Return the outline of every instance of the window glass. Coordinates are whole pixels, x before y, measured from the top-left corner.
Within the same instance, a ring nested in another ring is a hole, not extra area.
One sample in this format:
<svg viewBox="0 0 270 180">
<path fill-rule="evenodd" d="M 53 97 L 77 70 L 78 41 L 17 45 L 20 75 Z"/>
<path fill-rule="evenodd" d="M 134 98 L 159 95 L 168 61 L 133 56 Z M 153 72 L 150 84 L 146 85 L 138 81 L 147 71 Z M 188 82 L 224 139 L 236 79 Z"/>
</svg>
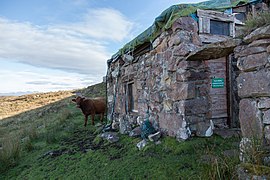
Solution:
<svg viewBox="0 0 270 180">
<path fill-rule="evenodd" d="M 229 22 L 225 22 L 213 20 L 210 20 L 210 32 L 211 34 L 222 35 L 230 36 L 230 24 Z"/>
</svg>

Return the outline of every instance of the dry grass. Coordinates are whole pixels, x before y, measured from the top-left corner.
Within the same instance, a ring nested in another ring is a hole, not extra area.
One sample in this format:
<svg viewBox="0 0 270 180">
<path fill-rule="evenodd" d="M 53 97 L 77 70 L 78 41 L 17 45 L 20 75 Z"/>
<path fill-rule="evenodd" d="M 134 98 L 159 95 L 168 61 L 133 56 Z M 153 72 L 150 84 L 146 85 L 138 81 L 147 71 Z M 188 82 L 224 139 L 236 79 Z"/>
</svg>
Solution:
<svg viewBox="0 0 270 180">
<path fill-rule="evenodd" d="M 247 17 L 247 21 L 245 23 L 244 31 L 244 35 L 247 35 L 257 28 L 262 27 L 268 25 L 270 25 L 270 12 L 263 12 L 259 13 L 255 16 L 254 17 L 250 15 Z"/>
<path fill-rule="evenodd" d="M 1 140 L 1 143 L 2 147 L 0 151 L 0 165 L 1 163 L 0 171 L 3 170 L 4 170 L 9 167 L 12 166 L 16 165 L 19 159 L 20 154 L 21 150 L 21 147 L 19 139 L 17 136 L 9 136 Z"/>
<path fill-rule="evenodd" d="M 0 98 L 0 107 L 1 105 L 0 114 L 0 120 L 6 118 L 25 112 L 31 110 L 42 107 L 47 105 L 58 101 L 72 96 L 73 95 L 71 91 L 60 91 L 58 92 L 54 92 L 44 93 L 34 94 L 19 96 L 14 96 L 4 97 Z"/>
</svg>

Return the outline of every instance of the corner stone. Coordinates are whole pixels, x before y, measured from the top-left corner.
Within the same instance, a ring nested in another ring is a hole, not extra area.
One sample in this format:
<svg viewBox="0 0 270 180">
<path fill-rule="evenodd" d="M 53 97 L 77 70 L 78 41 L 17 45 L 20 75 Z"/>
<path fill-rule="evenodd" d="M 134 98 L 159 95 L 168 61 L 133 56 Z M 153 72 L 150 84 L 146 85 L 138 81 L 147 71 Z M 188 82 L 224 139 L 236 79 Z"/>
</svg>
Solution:
<svg viewBox="0 0 270 180">
<path fill-rule="evenodd" d="M 260 117 L 260 112 L 257 108 L 257 102 L 250 99 L 243 99 L 240 101 L 239 110 L 239 116 L 241 128 L 242 133 L 243 137 L 254 137 L 260 138 L 262 137 L 263 127 L 262 121 Z"/>
<path fill-rule="evenodd" d="M 253 72 L 241 73 L 237 79 L 238 85 L 238 94 L 241 98 L 250 97 L 257 97 L 270 96 L 270 71 L 268 70 L 259 70 L 261 71 Z"/>
</svg>

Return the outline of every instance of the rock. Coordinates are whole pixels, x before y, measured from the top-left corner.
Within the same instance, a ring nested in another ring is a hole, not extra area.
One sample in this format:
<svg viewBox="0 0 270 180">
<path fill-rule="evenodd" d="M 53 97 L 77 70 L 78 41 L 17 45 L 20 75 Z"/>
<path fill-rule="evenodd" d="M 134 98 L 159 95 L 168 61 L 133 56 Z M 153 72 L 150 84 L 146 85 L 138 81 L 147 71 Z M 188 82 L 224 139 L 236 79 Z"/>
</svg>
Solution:
<svg viewBox="0 0 270 180">
<path fill-rule="evenodd" d="M 264 111 L 263 116 L 263 123 L 266 124 L 270 125 L 270 110 L 266 110 L 268 111 Z"/>
<path fill-rule="evenodd" d="M 183 82 L 176 82 L 178 83 L 173 83 L 171 86 L 172 91 L 168 91 L 168 98 L 169 98 L 173 101 L 177 101 L 187 99 L 193 99 L 195 96 L 195 84 L 193 82 L 189 83 Z"/>
<path fill-rule="evenodd" d="M 268 145 L 270 145 L 270 125 L 266 125 L 268 126 L 265 126 L 264 131 L 265 139 Z"/>
<path fill-rule="evenodd" d="M 119 138 L 116 132 L 106 132 L 104 133 L 103 133 L 99 136 L 104 140 L 106 140 L 110 142 L 110 143 L 114 143 L 119 141 Z"/>
<path fill-rule="evenodd" d="M 268 61 L 267 59 L 268 55 L 265 51 L 264 53 L 254 54 L 243 57 L 240 57 L 237 62 L 237 67 L 242 71 L 248 71 L 255 70 L 257 68 L 264 66 L 268 63 Z"/>
<path fill-rule="evenodd" d="M 262 47 L 260 46 L 258 47 L 247 47 L 243 49 L 239 52 L 235 52 L 235 58 L 243 57 L 248 56 L 254 54 L 256 54 L 266 52 L 266 47 Z"/>
<path fill-rule="evenodd" d="M 177 132 L 182 125 L 183 117 L 184 116 L 179 114 L 173 113 L 160 113 L 158 114 L 159 118 L 159 126 L 161 131 L 170 136 L 176 137 Z"/>
<path fill-rule="evenodd" d="M 161 136 L 161 132 L 159 131 L 153 134 L 150 134 L 148 137 L 149 140 L 153 142 L 157 142 L 160 138 Z"/>
<path fill-rule="evenodd" d="M 245 37 L 244 38 L 244 42 L 249 43 L 256 40 L 261 39 L 265 39 L 270 38 L 270 25 L 267 25 L 269 26 L 259 28 L 255 30 L 251 33 Z"/>
<path fill-rule="evenodd" d="M 262 120 L 260 119 L 261 115 L 259 110 L 257 108 L 257 102 L 251 99 L 243 99 L 240 101 L 239 110 L 239 117 L 242 134 L 243 137 L 253 137 L 260 138 L 262 137 L 263 127 Z"/>
<path fill-rule="evenodd" d="M 154 50 L 161 42 L 163 40 L 159 37 L 158 37 L 153 41 L 152 46 Z"/>
<path fill-rule="evenodd" d="M 211 43 L 213 44 L 207 44 L 199 48 L 193 50 L 187 57 L 187 61 L 207 60 L 212 59 L 217 59 L 222 57 L 227 56 L 232 53 L 235 47 L 240 44 L 241 41 L 236 39 L 232 40 L 230 40 L 223 42 Z"/>
<path fill-rule="evenodd" d="M 188 115 L 201 114 L 208 113 L 209 109 L 209 102 L 206 98 L 202 97 L 201 98 L 197 98 L 189 100 L 186 100 L 184 104 L 185 108 L 185 114 Z"/>
<path fill-rule="evenodd" d="M 140 137 L 141 135 L 141 127 L 138 127 L 134 128 L 131 132 L 130 130 L 129 136 L 132 137 Z"/>
<path fill-rule="evenodd" d="M 145 140 L 140 141 L 137 145 L 138 149 L 141 150 L 146 146 L 148 142 L 146 141 L 148 140 L 143 139 Z"/>
<path fill-rule="evenodd" d="M 173 32 L 176 32 L 178 30 L 185 30 L 185 31 L 197 33 L 198 31 L 198 23 L 191 17 L 180 17 L 182 18 L 178 18 L 175 22 L 174 20 L 172 27 Z"/>
<path fill-rule="evenodd" d="M 120 118 L 120 121 L 119 130 L 121 134 L 129 134 L 129 133 L 132 129 L 130 124 L 128 120 L 124 117 L 125 118 Z"/>
<path fill-rule="evenodd" d="M 232 40 L 232 38 L 228 36 L 219 35 L 207 34 L 199 34 L 200 39 L 203 43 L 208 44 L 214 43 L 227 41 L 228 40 Z"/>
<path fill-rule="evenodd" d="M 241 132 L 240 131 L 240 130 L 224 129 L 215 129 L 214 132 L 214 134 L 218 135 L 222 137 L 224 139 L 235 137 L 240 137 Z"/>
<path fill-rule="evenodd" d="M 224 156 L 230 158 L 239 157 L 239 150 L 233 149 L 229 150 L 225 150 L 223 153 Z"/>
<path fill-rule="evenodd" d="M 187 31 L 180 31 L 178 32 L 170 39 L 169 44 L 170 47 L 174 46 L 178 46 L 181 43 L 189 43 L 191 40 L 190 33 Z"/>
<path fill-rule="evenodd" d="M 209 122 L 200 122 L 196 124 L 196 135 L 200 137 L 208 137 L 212 136 L 213 132 L 213 123 L 211 123 L 211 121 Z"/>
<path fill-rule="evenodd" d="M 267 48 L 267 53 L 269 53 L 270 55 L 270 44 Z"/>
<path fill-rule="evenodd" d="M 270 167 L 270 156 L 266 156 L 265 158 L 264 156 L 263 164 L 266 166 Z"/>
<path fill-rule="evenodd" d="M 156 52 L 157 53 L 161 53 L 167 50 L 168 49 L 168 45 L 167 38 L 163 39 L 162 39 L 161 43 L 155 48 Z"/>
<path fill-rule="evenodd" d="M 195 45 L 191 43 L 182 43 L 178 46 L 175 46 L 173 51 L 173 55 L 176 56 L 186 56 L 191 52 L 195 51 L 198 47 Z"/>
<path fill-rule="evenodd" d="M 161 141 L 159 140 L 155 142 L 155 145 L 157 145 L 161 144 Z"/>
<path fill-rule="evenodd" d="M 186 121 L 182 121 L 182 125 L 181 126 L 177 132 L 176 134 L 176 138 L 179 142 L 187 140 L 191 135 L 191 133 L 190 129 L 187 125 Z"/>
<path fill-rule="evenodd" d="M 251 72 L 241 73 L 237 79 L 238 89 L 238 93 L 239 97 L 243 98 L 248 97 L 257 97 L 270 96 L 270 71 L 266 69 L 263 69 L 256 72 Z"/>
<path fill-rule="evenodd" d="M 112 129 L 114 130 L 118 130 L 119 128 L 119 122 L 113 122 L 112 125 Z"/>
<path fill-rule="evenodd" d="M 258 103 L 258 108 L 261 109 L 270 109 L 270 98 L 263 98 L 265 99 L 260 99 Z"/>
<path fill-rule="evenodd" d="M 249 47 L 264 46 L 266 46 L 270 44 L 270 39 L 261 39 L 259 40 L 253 41 L 252 43 L 247 46 Z"/>
</svg>

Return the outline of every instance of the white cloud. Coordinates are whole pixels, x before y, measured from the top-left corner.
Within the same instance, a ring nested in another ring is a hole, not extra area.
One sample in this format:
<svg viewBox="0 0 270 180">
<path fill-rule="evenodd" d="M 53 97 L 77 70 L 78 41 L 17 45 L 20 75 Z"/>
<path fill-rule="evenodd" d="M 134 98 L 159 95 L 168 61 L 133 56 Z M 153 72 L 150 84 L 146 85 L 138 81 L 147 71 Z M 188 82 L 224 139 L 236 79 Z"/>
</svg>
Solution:
<svg viewBox="0 0 270 180">
<path fill-rule="evenodd" d="M 101 82 L 101 78 L 97 81 L 96 77 L 89 78 L 89 76 L 81 74 L 75 73 L 69 73 L 61 72 L 57 70 L 48 70 L 44 68 L 37 68 L 37 69 L 29 71 L 22 70 L 18 71 L 10 70 L 0 70 L 0 79 L 1 83 L 6 85 L 0 87 L 0 93 L 19 92 L 25 92 L 29 91 L 34 92 L 42 92 L 62 90 L 68 90 L 82 88 L 93 84 L 94 83 Z"/>
<path fill-rule="evenodd" d="M 116 41 L 120 41 L 124 40 L 124 38 L 128 37 L 131 30 L 133 26 L 133 23 L 131 22 L 118 11 L 113 9 L 103 8 L 101 9 L 88 11 L 88 12 L 84 17 L 85 21 L 75 24 L 74 24 L 70 27 L 68 28 L 73 31 L 71 32 L 75 32 L 79 35 L 85 35 L 96 38 Z M 64 29 L 69 29 L 67 28 L 69 27 L 64 27 Z"/>
<path fill-rule="evenodd" d="M 25 22 L 21 22 L 11 21 L 4 18 L 0 18 L 0 40 L 1 44 L 0 49 L 0 58 L 11 61 L 18 61 L 35 66 L 48 68 L 61 69 L 66 71 L 86 74 L 94 76 L 100 76 L 105 75 L 106 69 L 106 60 L 110 57 L 112 52 L 108 52 L 106 45 L 111 42 L 121 41 L 128 37 L 133 24 L 126 19 L 120 12 L 112 9 L 96 9 L 94 10 L 89 10 L 82 20 L 81 22 L 69 24 L 51 25 L 46 27 L 42 26 L 38 26 Z"/>
</svg>

